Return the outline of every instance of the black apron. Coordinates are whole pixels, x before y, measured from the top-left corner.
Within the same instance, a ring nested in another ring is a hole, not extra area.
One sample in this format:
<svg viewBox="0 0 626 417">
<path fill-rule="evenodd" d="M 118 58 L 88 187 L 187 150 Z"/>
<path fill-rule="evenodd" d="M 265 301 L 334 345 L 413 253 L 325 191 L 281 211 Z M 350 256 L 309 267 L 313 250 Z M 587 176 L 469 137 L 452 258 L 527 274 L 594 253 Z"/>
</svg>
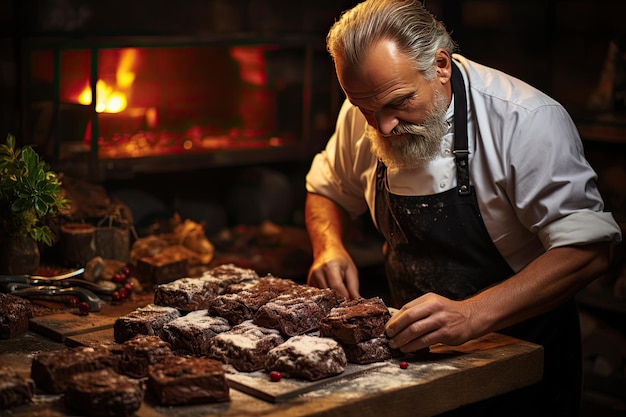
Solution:
<svg viewBox="0 0 626 417">
<path fill-rule="evenodd" d="M 386 240 L 388 249 L 385 258 L 385 267 L 394 305 L 399 307 L 427 292 L 433 292 L 455 300 L 467 298 L 487 287 L 509 278 L 514 272 L 493 244 L 482 219 L 474 188 L 470 183 L 468 155 L 467 116 L 467 102 L 462 74 L 453 62 L 451 80 L 454 97 L 454 121 L 455 131 L 454 148 L 457 176 L 456 188 L 437 194 L 425 196 L 401 196 L 388 192 L 386 166 L 379 160 L 376 172 L 377 190 L 375 202 L 376 224 Z M 581 390 L 581 344 L 577 308 L 573 299 L 556 310 L 511 327 L 500 332 L 544 346 L 544 377 L 540 384 L 461 408 L 445 415 L 516 416 L 575 416 L 579 414 Z"/>
</svg>

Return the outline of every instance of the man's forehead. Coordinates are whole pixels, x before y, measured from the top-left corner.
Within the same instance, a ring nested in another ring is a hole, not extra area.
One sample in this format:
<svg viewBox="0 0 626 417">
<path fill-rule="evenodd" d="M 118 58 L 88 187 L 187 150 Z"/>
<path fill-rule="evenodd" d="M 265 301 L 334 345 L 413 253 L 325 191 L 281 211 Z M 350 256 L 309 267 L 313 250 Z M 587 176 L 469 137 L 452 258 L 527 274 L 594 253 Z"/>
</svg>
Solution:
<svg viewBox="0 0 626 417">
<path fill-rule="evenodd" d="M 348 98 L 363 100 L 371 99 L 378 100 L 384 100 L 392 95 L 401 95 L 406 94 L 408 90 L 416 88 L 415 82 L 419 73 L 413 64 L 396 48 L 394 42 L 382 41 L 371 47 L 365 58 L 357 65 L 345 63 L 339 58 L 336 62 L 336 70 L 341 85 Z"/>
</svg>

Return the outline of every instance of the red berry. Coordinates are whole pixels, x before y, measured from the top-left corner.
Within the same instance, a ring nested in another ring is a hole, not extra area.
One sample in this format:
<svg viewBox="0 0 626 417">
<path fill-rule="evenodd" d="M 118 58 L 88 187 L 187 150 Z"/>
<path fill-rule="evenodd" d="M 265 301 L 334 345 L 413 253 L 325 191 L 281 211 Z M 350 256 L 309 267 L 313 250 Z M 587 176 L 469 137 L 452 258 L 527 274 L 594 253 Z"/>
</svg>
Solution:
<svg viewBox="0 0 626 417">
<path fill-rule="evenodd" d="M 399 364 L 400 368 L 403 369 L 407 369 L 408 367 L 408 363 L 405 361 L 401 361 Z"/>
<path fill-rule="evenodd" d="M 77 307 L 79 303 L 79 299 L 75 296 L 73 295 L 69 296 L 68 295 L 67 303 L 72 307 Z"/>
<path fill-rule="evenodd" d="M 84 301 L 78 304 L 78 308 L 80 316 L 81 315 L 88 315 L 90 311 L 90 308 L 88 303 Z"/>
<path fill-rule="evenodd" d="M 128 292 L 131 292 L 133 288 L 133 286 L 131 282 L 126 282 L 128 283 L 125 283 L 123 288 Z"/>
<path fill-rule="evenodd" d="M 281 380 L 282 376 L 282 374 L 278 371 L 271 371 L 269 374 L 270 380 L 274 382 L 277 382 Z"/>
<path fill-rule="evenodd" d="M 112 296 L 113 300 L 118 301 L 116 300 L 120 300 L 120 293 L 118 291 L 114 291 L 112 294 Z"/>
<path fill-rule="evenodd" d="M 118 290 L 120 299 L 122 299 L 126 298 L 128 294 L 127 290 L 123 287 Z"/>
<path fill-rule="evenodd" d="M 126 267 L 123 267 L 122 270 L 123 274 L 127 276 L 130 274 L 130 269 L 127 265 Z"/>
<path fill-rule="evenodd" d="M 121 282 L 125 280 L 125 277 L 122 275 L 118 273 L 115 273 L 112 278 L 112 281 L 117 283 Z"/>
</svg>

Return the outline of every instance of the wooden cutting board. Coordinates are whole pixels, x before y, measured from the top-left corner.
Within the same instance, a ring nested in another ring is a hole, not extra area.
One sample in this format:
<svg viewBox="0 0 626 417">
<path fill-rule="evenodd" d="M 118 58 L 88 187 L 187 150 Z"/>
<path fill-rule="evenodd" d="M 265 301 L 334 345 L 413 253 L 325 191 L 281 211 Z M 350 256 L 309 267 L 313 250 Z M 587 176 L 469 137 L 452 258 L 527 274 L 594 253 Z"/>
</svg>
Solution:
<svg viewBox="0 0 626 417">
<path fill-rule="evenodd" d="M 348 363 L 343 373 L 316 381 L 309 381 L 301 379 L 289 378 L 283 378 L 278 382 L 271 382 L 266 371 L 243 372 L 238 372 L 234 370 L 226 375 L 230 387 L 254 396 L 260 399 L 274 403 L 284 402 L 304 393 L 310 392 L 318 389 L 330 383 L 343 379 L 354 377 L 363 373 L 386 365 L 386 362 L 372 363 L 374 364 L 359 365 Z"/>
<path fill-rule="evenodd" d="M 51 315 L 31 318 L 29 328 L 33 331 L 48 337 L 59 342 L 63 342 L 69 337 L 113 328 L 116 318 L 111 316 L 92 313 L 83 316 L 72 313 L 61 313 Z"/>
</svg>

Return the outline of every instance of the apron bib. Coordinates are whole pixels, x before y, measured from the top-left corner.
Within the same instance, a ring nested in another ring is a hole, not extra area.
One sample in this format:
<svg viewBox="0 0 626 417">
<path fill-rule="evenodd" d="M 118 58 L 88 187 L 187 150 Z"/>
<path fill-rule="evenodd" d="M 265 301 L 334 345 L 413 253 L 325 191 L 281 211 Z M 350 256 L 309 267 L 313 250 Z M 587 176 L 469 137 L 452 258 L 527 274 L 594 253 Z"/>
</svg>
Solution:
<svg viewBox="0 0 626 417">
<path fill-rule="evenodd" d="M 425 293 L 432 292 L 456 300 L 467 298 L 490 286 L 509 278 L 514 272 L 493 244 L 482 218 L 474 189 L 469 180 L 467 120 L 467 102 L 463 77 L 453 62 L 451 82 L 454 95 L 454 124 L 455 128 L 454 149 L 457 177 L 456 188 L 437 194 L 425 196 L 407 196 L 395 195 L 389 191 L 385 165 L 379 160 L 376 171 L 377 190 L 375 201 L 376 222 L 387 243 L 388 250 L 385 256 L 385 268 L 393 301 L 398 308 Z M 530 387 L 462 408 L 459 415 L 576 416 L 579 408 L 581 367 L 580 340 L 577 309 L 574 300 L 555 310 L 507 329 L 500 332 L 525 340 L 544 345 L 545 364 L 543 381 Z"/>
</svg>

